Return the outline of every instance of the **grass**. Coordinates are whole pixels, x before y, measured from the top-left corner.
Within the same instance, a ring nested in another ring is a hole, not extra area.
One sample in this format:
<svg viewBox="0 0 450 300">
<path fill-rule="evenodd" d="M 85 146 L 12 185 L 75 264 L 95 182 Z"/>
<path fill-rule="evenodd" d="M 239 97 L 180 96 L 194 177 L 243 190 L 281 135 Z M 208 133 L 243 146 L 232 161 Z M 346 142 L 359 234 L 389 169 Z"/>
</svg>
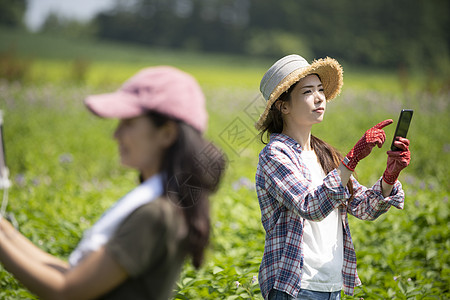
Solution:
<svg viewBox="0 0 450 300">
<path fill-rule="evenodd" d="M 24 79 L 34 83 L 38 82 L 43 83 L 49 82 L 64 83 L 73 79 L 73 67 L 82 62 L 87 64 L 85 83 L 97 86 L 118 85 L 141 68 L 157 65 L 173 65 L 194 75 L 204 87 L 237 87 L 258 90 L 260 79 L 269 66 L 273 63 L 273 59 L 223 54 L 199 53 L 146 47 L 99 40 L 73 40 L 66 37 L 24 32 L 0 27 L 0 54 L 9 54 L 28 63 L 30 70 Z M 425 90 L 434 92 L 443 90 L 447 93 L 450 86 L 448 78 L 437 78 L 428 73 L 416 73 L 400 72 L 389 70 L 367 70 L 344 64 L 345 74 L 345 79 L 344 91 L 348 89 L 362 91 L 372 90 L 381 91 L 402 95 L 406 90 L 414 93 Z"/>
<path fill-rule="evenodd" d="M 0 27 L 0 52 L 6 53 L 10 52 L 19 57 L 29 59 L 32 68 L 26 79 L 32 82 L 57 82 L 62 83 L 71 78 L 71 70 L 76 61 L 84 60 L 88 65 L 87 83 L 95 85 L 106 84 L 118 85 L 142 68 L 157 65 L 173 65 L 194 75 L 204 85 L 225 86 L 256 87 L 257 80 L 263 73 L 269 61 L 247 57 L 202 53 L 194 53 L 164 49 L 149 48 L 136 45 L 128 45 L 112 42 L 92 40 L 86 40 L 74 41 L 68 38 L 14 31 Z"/>
<path fill-rule="evenodd" d="M 111 91 L 143 66 L 163 63 L 175 65 L 195 75 L 199 80 L 207 96 L 210 119 L 207 137 L 224 149 L 230 163 L 219 191 L 212 199 L 212 240 L 205 264 L 198 272 L 187 262 L 176 288 L 176 299 L 261 299 L 256 278 L 264 244 L 264 236 L 256 194 L 253 187 L 258 153 L 263 148 L 252 125 L 263 104 L 258 96 L 258 83 L 268 62 L 221 56 L 188 54 L 97 42 L 75 43 L 54 38 L 0 30 L 0 51 L 9 47 L 5 41 L 16 40 L 16 58 L 33 57 L 31 71 L 22 82 L 0 81 L 0 109 L 5 110 L 5 136 L 7 160 L 13 182 L 8 210 L 14 213 L 24 234 L 46 251 L 66 259 L 80 238 L 82 231 L 91 226 L 104 210 L 136 184 L 136 172 L 118 166 L 116 146 L 112 138 L 115 121 L 99 119 L 89 114 L 82 105 L 82 99 L 88 94 Z M 356 296 L 343 299 L 446 299 L 450 298 L 449 249 L 449 175 L 450 156 L 448 91 L 442 88 L 431 91 L 420 86 L 403 93 L 398 75 L 390 73 L 354 73 L 346 68 L 345 87 L 341 95 L 329 105 L 325 121 L 315 127 L 313 133 L 331 143 L 343 152 L 348 151 L 367 128 L 386 118 L 397 120 L 400 108 L 413 108 L 415 112 L 409 134 L 413 162 L 400 176 L 407 196 L 404 210 L 393 209 L 374 222 L 365 222 L 349 218 L 359 263 L 358 270 L 364 285 L 356 289 Z M 387 142 L 382 149 L 377 149 L 357 166 L 358 178 L 362 184 L 370 185 L 382 175 L 386 161 Z M 32 295 L 0 267 L 0 299 L 36 299 Z M 74 80 L 70 68 L 81 53 L 90 63 L 82 83 Z M 392 136 L 395 125 L 385 128 L 389 140 Z M 241 133 L 238 140 L 233 129 Z"/>
</svg>

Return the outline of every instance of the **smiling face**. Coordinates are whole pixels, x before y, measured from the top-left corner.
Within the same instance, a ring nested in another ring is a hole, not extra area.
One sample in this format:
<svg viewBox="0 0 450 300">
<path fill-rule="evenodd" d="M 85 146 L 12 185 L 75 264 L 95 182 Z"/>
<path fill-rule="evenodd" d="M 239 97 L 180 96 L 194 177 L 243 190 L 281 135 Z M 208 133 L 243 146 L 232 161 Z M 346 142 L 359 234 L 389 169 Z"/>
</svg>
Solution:
<svg viewBox="0 0 450 300">
<path fill-rule="evenodd" d="M 280 111 L 282 112 L 286 131 L 287 130 L 293 130 L 301 128 L 310 129 L 312 125 L 323 121 L 323 119 L 326 107 L 326 100 L 322 83 L 317 75 L 311 74 L 299 80 L 293 89 L 290 95 L 289 101 L 282 102 L 280 105 Z"/>
<path fill-rule="evenodd" d="M 139 170 L 144 178 L 146 179 L 160 171 L 162 161 L 164 152 L 173 142 L 176 136 L 176 125 L 172 120 L 157 128 L 148 116 L 140 116 L 133 118 L 120 120 L 116 130 L 114 136 L 118 143 L 121 160 L 123 165 Z"/>
</svg>

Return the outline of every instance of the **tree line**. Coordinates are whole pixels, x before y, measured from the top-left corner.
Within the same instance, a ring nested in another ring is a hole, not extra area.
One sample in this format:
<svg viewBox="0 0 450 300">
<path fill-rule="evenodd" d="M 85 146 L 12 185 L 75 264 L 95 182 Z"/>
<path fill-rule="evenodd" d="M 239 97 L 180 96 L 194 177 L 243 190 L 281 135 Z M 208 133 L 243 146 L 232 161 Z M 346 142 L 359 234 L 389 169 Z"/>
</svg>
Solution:
<svg viewBox="0 0 450 300">
<path fill-rule="evenodd" d="M 99 38 L 116 40 L 153 46 L 209 52 L 221 52 L 275 58 L 291 53 L 299 53 L 310 59 L 319 57 L 330 56 L 350 64 L 384 68 L 419 68 L 423 70 L 448 73 L 450 62 L 450 0 L 388 0 L 366 1 L 342 0 L 144 0 L 116 0 L 114 7 L 100 13 L 88 24 L 84 24 L 83 31 L 78 24 L 77 32 Z M 53 15 L 48 18 L 41 31 L 56 31 L 76 27 L 72 21 L 59 19 Z M 0 2 L 20 3 L 24 1 L 0 0 Z"/>
</svg>

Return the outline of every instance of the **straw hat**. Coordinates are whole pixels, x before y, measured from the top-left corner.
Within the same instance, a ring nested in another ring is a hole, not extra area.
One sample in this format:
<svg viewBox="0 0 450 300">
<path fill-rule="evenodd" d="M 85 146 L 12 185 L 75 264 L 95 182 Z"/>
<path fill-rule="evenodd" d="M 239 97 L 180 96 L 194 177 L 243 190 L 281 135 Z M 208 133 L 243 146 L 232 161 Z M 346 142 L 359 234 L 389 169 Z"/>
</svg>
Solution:
<svg viewBox="0 0 450 300">
<path fill-rule="evenodd" d="M 286 92 L 290 87 L 304 77 L 311 74 L 318 74 L 322 83 L 327 101 L 334 99 L 340 92 L 343 82 L 343 70 L 340 64 L 334 59 L 328 57 L 324 59 L 320 59 L 313 61 L 311 65 L 301 56 L 293 54 L 283 57 L 272 65 L 262 78 L 260 85 L 260 90 L 267 103 L 264 111 L 255 125 L 258 130 L 262 130 L 269 111 L 272 106 L 282 93 Z"/>
</svg>

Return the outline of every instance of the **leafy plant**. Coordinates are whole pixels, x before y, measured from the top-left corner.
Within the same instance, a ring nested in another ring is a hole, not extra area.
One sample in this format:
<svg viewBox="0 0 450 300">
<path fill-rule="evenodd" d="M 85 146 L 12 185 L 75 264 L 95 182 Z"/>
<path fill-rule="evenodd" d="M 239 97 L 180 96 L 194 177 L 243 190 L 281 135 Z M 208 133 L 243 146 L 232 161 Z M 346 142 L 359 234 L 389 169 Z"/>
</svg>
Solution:
<svg viewBox="0 0 450 300">
<path fill-rule="evenodd" d="M 355 297 L 343 296 L 344 299 L 450 299 L 449 173 L 450 157 L 448 94 L 415 91 L 407 96 L 401 93 L 392 76 L 376 77 L 376 89 L 370 89 L 370 82 L 365 82 L 360 78 L 346 81 L 346 88 L 340 97 L 330 103 L 323 123 L 314 128 L 314 134 L 326 140 L 344 152 L 349 149 L 365 130 L 385 118 L 397 119 L 399 108 L 414 108 L 415 113 L 409 135 L 411 141 L 412 163 L 400 176 L 406 193 L 405 210 L 393 209 L 374 222 L 363 222 L 350 217 L 350 224 L 358 258 L 358 269 L 363 285 L 357 288 Z M 111 137 L 116 122 L 92 117 L 81 104 L 85 95 L 105 91 L 94 76 L 87 76 L 87 86 L 64 84 L 58 81 L 44 84 L 38 80 L 24 84 L 0 82 L 0 109 L 5 111 L 5 137 L 7 160 L 13 182 L 8 210 L 14 213 L 20 225 L 20 230 L 36 244 L 54 255 L 66 259 L 86 229 L 118 198 L 135 186 L 137 177 L 135 172 L 119 167 L 116 146 Z M 192 70 L 198 73 L 207 96 L 210 119 L 207 137 L 223 148 L 227 156 L 228 168 L 218 193 L 212 197 L 212 237 L 205 264 L 198 272 L 187 262 L 174 291 L 174 299 L 262 299 L 257 279 L 258 271 L 264 247 L 264 233 L 260 220 L 260 213 L 254 186 L 254 179 L 259 151 L 263 148 L 253 127 L 254 115 L 250 113 L 253 106 L 259 107 L 256 88 L 232 82 L 231 68 L 207 78 L 207 74 L 216 70 L 192 65 Z M 375 148 L 373 153 L 358 166 L 358 176 L 361 184 L 370 185 L 381 176 L 385 166 L 387 144 L 381 149 Z M 36 299 L 6 271 L 0 267 L 0 299 Z M 245 130 L 248 141 L 244 144 L 231 140 L 228 130 L 231 124 Z M 46 70 L 55 78 L 64 70 L 63 63 L 53 61 Z M 109 73 L 105 65 L 92 64 L 89 72 L 94 74 Z M 131 64 L 118 69 L 117 77 L 125 77 L 135 65 Z M 385 128 L 389 140 L 393 136 L 394 126 Z M 251 73 L 247 69 L 240 76 Z"/>
</svg>

